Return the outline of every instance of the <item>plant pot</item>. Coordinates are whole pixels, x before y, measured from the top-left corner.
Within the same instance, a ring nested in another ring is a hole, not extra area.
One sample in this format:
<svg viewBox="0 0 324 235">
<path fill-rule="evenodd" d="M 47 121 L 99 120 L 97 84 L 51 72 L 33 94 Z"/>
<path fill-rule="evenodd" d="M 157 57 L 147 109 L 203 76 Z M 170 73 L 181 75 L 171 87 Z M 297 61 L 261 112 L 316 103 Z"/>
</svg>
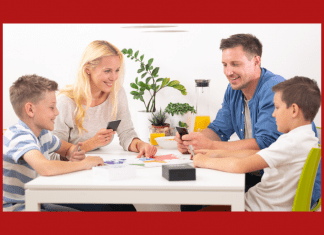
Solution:
<svg viewBox="0 0 324 235">
<path fill-rule="evenodd" d="M 170 136 L 173 135 L 173 128 L 170 127 L 170 124 L 166 123 L 168 124 L 164 126 L 157 126 L 151 125 L 151 127 L 149 129 L 150 137 L 150 141 L 152 145 L 157 145 L 157 141 L 156 143 L 155 138 L 160 137 L 166 136 Z"/>
<path fill-rule="evenodd" d="M 150 140 L 150 136 L 149 129 L 151 125 L 151 123 L 149 120 L 152 114 L 151 112 L 142 111 L 138 111 L 137 114 L 136 119 L 137 117 L 136 127 L 136 131 L 138 136 L 141 140 L 145 142 L 149 142 Z"/>
</svg>

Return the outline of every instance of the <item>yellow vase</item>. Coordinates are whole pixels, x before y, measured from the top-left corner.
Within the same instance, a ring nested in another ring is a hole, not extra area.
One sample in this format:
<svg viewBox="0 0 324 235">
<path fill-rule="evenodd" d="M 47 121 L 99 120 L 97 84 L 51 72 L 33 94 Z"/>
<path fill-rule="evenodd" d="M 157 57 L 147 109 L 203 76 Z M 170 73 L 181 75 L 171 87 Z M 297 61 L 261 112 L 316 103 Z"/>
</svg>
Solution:
<svg viewBox="0 0 324 235">
<path fill-rule="evenodd" d="M 210 117 L 208 116 L 197 116 L 195 117 L 194 132 L 200 131 L 207 128 L 207 127 L 210 123 Z"/>
<path fill-rule="evenodd" d="M 165 133 L 151 133 L 150 136 L 150 141 L 152 145 L 158 145 L 158 144 L 155 139 L 155 138 L 160 137 L 164 137 L 165 135 Z"/>
</svg>

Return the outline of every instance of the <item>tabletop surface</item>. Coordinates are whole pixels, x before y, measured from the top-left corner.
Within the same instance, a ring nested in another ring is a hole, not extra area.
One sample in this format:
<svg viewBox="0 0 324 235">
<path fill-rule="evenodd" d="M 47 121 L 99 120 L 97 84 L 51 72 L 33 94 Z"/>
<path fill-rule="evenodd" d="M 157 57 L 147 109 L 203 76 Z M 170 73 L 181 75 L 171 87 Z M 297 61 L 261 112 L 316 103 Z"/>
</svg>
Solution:
<svg viewBox="0 0 324 235">
<path fill-rule="evenodd" d="M 240 174 L 228 173 L 215 170 L 196 168 L 196 180 L 192 181 L 169 181 L 162 177 L 162 166 L 150 167 L 144 167 L 136 166 L 136 175 L 134 178 L 119 180 L 99 179 L 93 175 L 93 170 L 86 170 L 55 176 L 40 176 L 24 185 L 26 189 L 35 189 L 39 190 L 44 189 L 62 190 L 67 189 L 83 189 L 102 190 L 106 189 L 115 190 L 129 189 L 146 190 L 152 190 L 156 189 L 163 190 L 209 190 L 244 191 L 244 174 Z M 116 141 L 107 146 L 87 153 L 88 156 L 99 156 L 106 160 L 118 158 L 136 158 L 137 153 L 124 151 L 120 145 Z M 158 149 L 156 156 L 168 154 L 174 154 L 180 157 L 188 159 L 185 161 L 190 162 L 189 157 L 191 155 L 182 155 L 176 150 Z"/>
</svg>

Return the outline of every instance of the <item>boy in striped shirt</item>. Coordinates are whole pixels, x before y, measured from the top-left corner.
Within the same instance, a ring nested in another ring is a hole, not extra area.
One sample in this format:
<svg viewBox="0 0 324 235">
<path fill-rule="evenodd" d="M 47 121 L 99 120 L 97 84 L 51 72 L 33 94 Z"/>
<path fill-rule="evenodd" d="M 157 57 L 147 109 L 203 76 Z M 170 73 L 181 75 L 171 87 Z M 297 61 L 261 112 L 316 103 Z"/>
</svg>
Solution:
<svg viewBox="0 0 324 235">
<path fill-rule="evenodd" d="M 103 165 L 103 160 L 99 157 L 85 157 L 85 151 L 78 151 L 78 147 L 83 145 L 80 141 L 76 146 L 62 140 L 50 133 L 54 128 L 54 122 L 55 118 L 59 113 L 56 107 L 56 97 L 55 92 L 59 86 L 56 82 L 36 75 L 27 75 L 19 78 L 10 88 L 10 100 L 14 110 L 19 119 L 18 123 L 10 127 L 3 135 L 3 211 L 21 211 L 25 209 L 25 195 L 24 184 L 30 181 L 40 175 L 45 176 L 58 175 L 81 170 L 90 169 L 94 166 Z M 60 159 L 50 159 L 49 154 L 53 152 L 60 154 Z"/>
</svg>

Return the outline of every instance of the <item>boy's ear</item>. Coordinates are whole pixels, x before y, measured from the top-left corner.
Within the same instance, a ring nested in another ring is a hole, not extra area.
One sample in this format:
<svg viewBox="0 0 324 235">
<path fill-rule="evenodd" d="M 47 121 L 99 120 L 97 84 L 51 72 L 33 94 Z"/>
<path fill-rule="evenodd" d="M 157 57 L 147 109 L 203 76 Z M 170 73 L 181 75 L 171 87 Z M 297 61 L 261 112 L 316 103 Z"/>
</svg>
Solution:
<svg viewBox="0 0 324 235">
<path fill-rule="evenodd" d="M 34 117 L 35 113 L 34 106 L 32 103 L 28 102 L 24 105 L 24 107 L 25 111 L 28 116 L 30 117 Z"/>
<path fill-rule="evenodd" d="M 86 73 L 89 74 L 90 74 L 90 69 L 86 67 L 85 70 Z"/>
<path fill-rule="evenodd" d="M 298 105 L 294 103 L 291 105 L 292 111 L 292 117 L 295 118 L 299 115 L 300 111 L 301 111 Z"/>
</svg>

